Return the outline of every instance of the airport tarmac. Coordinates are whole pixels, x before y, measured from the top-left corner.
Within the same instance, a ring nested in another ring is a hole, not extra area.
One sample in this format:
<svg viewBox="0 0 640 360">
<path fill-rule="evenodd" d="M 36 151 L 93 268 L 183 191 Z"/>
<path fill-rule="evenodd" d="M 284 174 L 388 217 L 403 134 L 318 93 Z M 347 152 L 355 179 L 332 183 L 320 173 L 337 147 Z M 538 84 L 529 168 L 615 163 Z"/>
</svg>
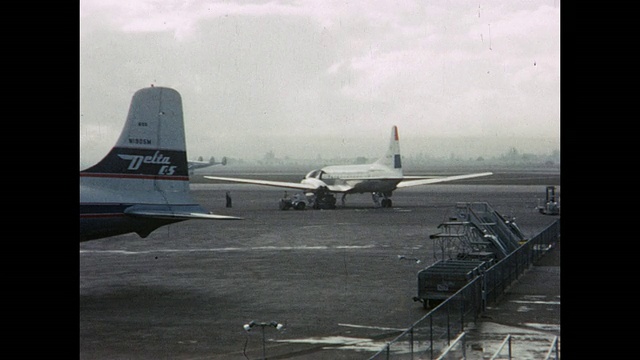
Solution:
<svg viewBox="0 0 640 360">
<path fill-rule="evenodd" d="M 284 191 L 276 188 L 239 184 L 226 184 L 197 181 L 191 185 L 195 200 L 214 213 L 245 217 L 243 221 L 187 221 L 160 228 L 144 239 L 132 234 L 81 243 L 79 277 L 80 331 L 79 358 L 84 359 L 260 359 L 265 354 L 268 359 L 368 359 L 402 331 L 426 314 L 421 304 L 412 300 L 417 290 L 417 272 L 435 261 L 430 235 L 438 231 L 437 226 L 451 215 L 457 202 L 487 202 L 502 215 L 512 216 L 525 235 L 532 237 L 559 218 L 540 214 L 534 209 L 545 197 L 545 185 L 559 185 L 559 173 L 535 175 L 533 180 L 522 175 L 510 185 L 509 176 L 497 176 L 496 181 L 473 179 L 450 184 L 437 184 L 395 191 L 392 209 L 374 207 L 371 195 L 348 195 L 346 207 L 333 210 L 279 211 L 278 202 Z M 256 327 L 247 333 L 242 326 L 253 320 L 257 322 L 277 321 L 285 326 L 279 331 L 269 326 L 263 329 Z M 500 315 L 488 312 L 482 323 L 498 320 Z M 233 207 L 225 208 L 225 194 L 229 190 Z M 420 259 L 420 263 L 399 259 L 399 255 Z M 559 298 L 556 324 L 559 332 Z"/>
</svg>

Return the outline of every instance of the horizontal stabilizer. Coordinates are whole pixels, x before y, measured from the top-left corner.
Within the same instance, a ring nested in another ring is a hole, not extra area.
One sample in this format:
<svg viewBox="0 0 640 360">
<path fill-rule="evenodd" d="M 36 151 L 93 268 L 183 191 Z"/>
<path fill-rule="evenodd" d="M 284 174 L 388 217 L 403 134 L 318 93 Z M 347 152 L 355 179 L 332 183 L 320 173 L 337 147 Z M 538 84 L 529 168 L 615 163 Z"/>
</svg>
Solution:
<svg viewBox="0 0 640 360">
<path fill-rule="evenodd" d="M 197 213 L 183 213 L 169 212 L 165 213 L 161 212 L 143 211 L 136 211 L 132 212 L 127 212 L 127 215 L 131 215 L 135 216 L 156 218 L 161 219 L 175 219 L 188 220 L 192 219 L 215 220 L 242 220 L 243 218 L 231 216 Z"/>
<path fill-rule="evenodd" d="M 161 219 L 172 220 L 189 220 L 193 219 L 214 220 L 243 220 L 243 218 L 233 216 L 219 215 L 192 210 L 198 210 L 199 206 L 171 206 L 171 208 L 155 206 L 135 205 L 128 208 L 123 212 L 127 215 L 139 217 Z"/>
<path fill-rule="evenodd" d="M 450 176 L 435 178 L 417 180 L 403 181 L 398 184 L 396 188 L 402 188 L 414 186 L 424 185 L 459 180 L 473 178 L 487 176 L 494 174 L 491 172 L 487 172 L 483 173 L 480 173 Z"/>
</svg>

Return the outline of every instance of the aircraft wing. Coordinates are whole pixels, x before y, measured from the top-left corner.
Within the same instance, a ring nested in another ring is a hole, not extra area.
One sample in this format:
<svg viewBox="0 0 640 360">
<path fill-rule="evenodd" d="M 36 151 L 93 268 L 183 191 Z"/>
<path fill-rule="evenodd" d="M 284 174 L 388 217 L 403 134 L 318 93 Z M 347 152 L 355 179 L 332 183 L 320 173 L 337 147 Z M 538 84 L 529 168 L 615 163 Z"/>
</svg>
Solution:
<svg viewBox="0 0 640 360">
<path fill-rule="evenodd" d="M 407 179 L 411 180 L 416 179 L 426 179 L 441 178 L 445 176 L 403 176 L 403 179 Z"/>
<path fill-rule="evenodd" d="M 397 188 L 402 188 L 430 184 L 458 180 L 479 177 L 492 175 L 492 172 L 487 172 L 483 173 L 478 173 L 461 175 L 441 177 L 425 179 L 402 181 L 397 185 Z"/>
<path fill-rule="evenodd" d="M 311 184 L 300 183 L 286 182 L 263 180 L 236 178 L 219 177 L 211 176 L 204 176 L 204 178 L 215 180 L 231 182 L 252 184 L 257 185 L 261 185 L 285 188 L 289 188 L 308 191 L 312 191 L 317 190 L 319 186 Z M 344 193 L 349 191 L 353 189 L 353 186 L 349 185 L 327 185 L 328 190 L 331 192 Z"/>
<path fill-rule="evenodd" d="M 214 164 L 208 163 L 210 162 L 192 161 L 188 161 L 188 166 L 190 169 L 194 169 L 206 167 L 213 165 Z"/>
<path fill-rule="evenodd" d="M 314 190 L 317 188 L 309 184 L 287 182 L 273 181 L 252 179 L 234 178 L 221 177 L 209 176 L 204 176 L 204 178 L 215 180 L 230 182 L 241 183 L 245 183 L 249 184 L 271 186 L 285 188 L 290 188 L 302 190 Z"/>
<path fill-rule="evenodd" d="M 188 160 L 188 164 L 191 165 L 209 165 L 212 163 L 208 162 L 192 160 Z"/>
</svg>

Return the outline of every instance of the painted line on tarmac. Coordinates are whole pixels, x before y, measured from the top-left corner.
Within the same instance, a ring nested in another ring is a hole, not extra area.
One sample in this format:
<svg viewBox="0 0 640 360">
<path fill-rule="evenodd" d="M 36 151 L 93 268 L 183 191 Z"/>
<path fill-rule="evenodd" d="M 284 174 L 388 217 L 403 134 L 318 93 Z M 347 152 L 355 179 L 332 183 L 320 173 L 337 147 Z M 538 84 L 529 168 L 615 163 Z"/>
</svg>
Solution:
<svg viewBox="0 0 640 360">
<path fill-rule="evenodd" d="M 338 245 L 334 246 L 287 246 L 283 247 L 267 246 L 242 248 L 238 247 L 198 249 L 162 249 L 138 251 L 118 250 L 80 250 L 80 254 L 113 254 L 134 255 L 141 254 L 158 253 L 162 252 L 167 253 L 194 252 L 232 252 L 255 251 L 280 251 L 303 250 L 324 250 L 343 249 L 354 250 L 375 248 L 375 245 Z"/>
<path fill-rule="evenodd" d="M 374 326 L 359 325 L 351 324 L 347 324 L 339 323 L 338 326 L 349 327 L 355 328 L 370 329 L 388 331 L 399 331 L 403 332 L 409 329 L 403 328 L 405 329 L 397 328 L 382 327 Z"/>
<path fill-rule="evenodd" d="M 323 345 L 322 350 L 343 350 L 377 352 L 384 348 L 387 343 L 374 341 L 366 338 L 355 338 L 339 336 L 328 336 L 326 337 L 316 337 L 300 339 L 280 340 L 276 340 L 276 342 L 283 343 L 290 343 Z"/>
<path fill-rule="evenodd" d="M 525 326 L 536 328 L 540 330 L 547 331 L 560 331 L 560 324 L 552 324 L 532 323 L 524 323 Z"/>
<path fill-rule="evenodd" d="M 562 304 L 558 301 L 534 301 L 516 300 L 512 300 L 510 301 L 516 303 L 535 304 L 541 304 L 556 305 L 560 305 Z"/>
</svg>

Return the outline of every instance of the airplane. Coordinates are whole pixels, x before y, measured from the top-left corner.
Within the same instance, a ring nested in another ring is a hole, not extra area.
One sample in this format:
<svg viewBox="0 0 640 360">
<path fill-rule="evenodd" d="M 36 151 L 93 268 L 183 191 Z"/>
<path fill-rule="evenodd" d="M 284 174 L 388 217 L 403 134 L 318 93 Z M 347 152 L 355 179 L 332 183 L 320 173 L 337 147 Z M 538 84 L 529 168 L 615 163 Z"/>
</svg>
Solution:
<svg viewBox="0 0 640 360">
<path fill-rule="evenodd" d="M 216 162 L 214 157 L 212 156 L 209 160 L 208 162 L 205 162 L 202 157 L 201 155 L 197 160 L 190 160 L 188 161 L 188 165 L 189 175 L 193 175 L 195 170 L 201 168 L 203 168 L 215 165 L 226 165 L 227 161 L 227 157 L 223 157 L 221 162 Z"/>
<path fill-rule="evenodd" d="M 331 199 L 334 194 L 342 194 L 342 202 L 344 206 L 346 195 L 356 193 L 371 193 L 375 204 L 387 208 L 392 207 L 392 202 L 390 198 L 394 190 L 410 187 L 492 175 L 492 172 L 488 172 L 449 176 L 404 176 L 401 161 L 398 131 L 397 126 L 393 125 L 391 132 L 391 137 L 388 148 L 384 156 L 370 164 L 348 165 L 334 165 L 310 171 L 300 183 L 236 178 L 209 176 L 203 176 L 208 179 L 227 182 L 244 183 L 303 190 L 311 193 L 314 200 L 314 208 L 324 208 L 325 204 L 330 204 L 325 208 L 335 208 L 335 198 Z"/>
<path fill-rule="evenodd" d="M 121 134 L 115 145 L 105 157 L 95 165 L 80 171 L 80 242 L 136 232 L 143 239 L 159 227 L 191 219 L 224 220 L 242 220 L 240 217 L 212 214 L 194 201 L 190 193 L 185 136 L 181 96 L 175 89 L 154 86 L 138 90 L 133 95 L 125 125 Z"/>
</svg>

